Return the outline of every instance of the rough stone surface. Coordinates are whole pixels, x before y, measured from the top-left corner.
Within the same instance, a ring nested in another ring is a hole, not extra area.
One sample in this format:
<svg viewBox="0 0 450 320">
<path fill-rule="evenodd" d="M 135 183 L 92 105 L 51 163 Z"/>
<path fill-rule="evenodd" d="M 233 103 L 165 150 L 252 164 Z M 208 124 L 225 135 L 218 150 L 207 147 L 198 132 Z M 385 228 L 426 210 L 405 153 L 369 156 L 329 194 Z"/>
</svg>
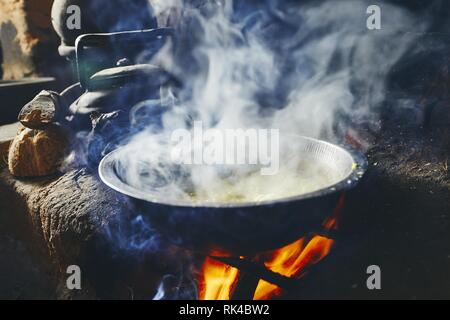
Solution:
<svg viewBox="0 0 450 320">
<path fill-rule="evenodd" d="M 26 77 L 52 75 L 58 66 L 56 65 L 64 60 L 59 58 L 57 48 L 59 44 L 59 39 L 53 29 L 51 23 L 50 13 L 53 0 L 41 0 L 37 1 L 33 0 L 0 0 L 0 36 L 1 46 L 3 50 L 3 80 L 16 80 Z"/>
<path fill-rule="evenodd" d="M 340 235 L 332 252 L 305 280 L 298 298 L 331 299 L 448 299 L 450 295 L 450 281 L 448 275 L 450 268 L 450 172 L 448 164 L 450 156 L 445 136 L 440 132 L 428 132 L 418 128 L 405 128 L 394 126 L 383 130 L 368 153 L 370 166 L 365 178 L 357 189 L 347 195 L 346 206 L 342 216 Z M 379 265 L 382 273 L 382 290 L 368 290 L 366 285 L 367 275 L 366 270 L 369 265 Z"/>
<path fill-rule="evenodd" d="M 56 294 L 54 278 L 48 265 L 42 262 L 31 253 L 24 242 L 16 239 L 9 235 L 1 235 L 0 238 L 0 269 L 0 299 L 12 299 L 16 300 L 27 299 L 56 299 Z"/>
<path fill-rule="evenodd" d="M 122 232 L 127 225 L 120 226 L 120 220 L 132 213 L 126 200 L 111 191 L 101 184 L 97 178 L 83 169 L 69 172 L 63 176 L 45 179 L 21 181 L 14 178 L 4 169 L 0 172 L 0 220 L 8 220 L 9 229 L 16 230 L 19 235 L 30 235 L 26 237 L 31 251 L 42 252 L 43 260 L 49 262 L 55 270 L 55 280 L 58 285 L 57 296 L 61 298 L 151 298 L 162 276 L 169 272 L 171 263 L 160 259 L 156 260 L 151 252 L 146 252 L 145 248 L 139 251 L 134 251 L 127 247 L 128 238 Z M 82 268 L 84 279 L 82 292 L 70 292 L 64 288 L 66 268 L 70 265 L 78 265 Z"/>
</svg>

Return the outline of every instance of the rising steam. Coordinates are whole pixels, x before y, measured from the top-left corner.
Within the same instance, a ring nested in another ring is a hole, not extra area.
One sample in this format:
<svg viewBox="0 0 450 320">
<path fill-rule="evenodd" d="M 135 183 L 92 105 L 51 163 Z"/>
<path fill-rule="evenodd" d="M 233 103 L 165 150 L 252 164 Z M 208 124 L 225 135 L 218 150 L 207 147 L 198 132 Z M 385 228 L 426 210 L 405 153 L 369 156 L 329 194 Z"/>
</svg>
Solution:
<svg viewBox="0 0 450 320">
<path fill-rule="evenodd" d="M 132 125 L 143 129 L 129 139 L 126 145 L 116 153 L 117 171 L 123 180 L 137 189 L 174 200 L 182 200 L 194 193 L 204 199 L 216 199 L 222 188 L 238 190 L 245 200 L 278 197 L 299 188 L 299 194 L 326 185 L 326 181 L 315 180 L 315 185 L 305 186 L 309 177 L 319 177 L 321 172 L 309 167 L 307 161 L 303 167 L 305 175 L 301 177 L 292 173 L 305 159 L 291 150 L 285 158 L 280 176 L 239 185 L 239 174 L 250 172 L 248 167 L 236 168 L 201 166 L 179 166 L 170 162 L 170 134 L 177 129 L 190 129 L 194 121 L 202 121 L 205 128 L 228 129 L 238 128 L 279 129 L 283 138 L 281 153 L 297 145 L 295 135 L 303 135 L 341 143 L 349 129 L 365 127 L 375 130 L 380 116 L 378 107 L 385 99 L 387 91 L 387 80 L 392 69 L 414 45 L 416 34 L 428 27 L 409 11 L 387 3 L 382 6 L 382 30 L 371 31 L 366 28 L 366 9 L 371 3 L 359 0 L 325 1 L 217 1 L 149 0 L 158 16 L 159 26 L 171 25 L 177 29 L 178 41 L 176 46 L 169 45 L 147 63 L 160 65 L 181 80 L 183 87 L 164 91 L 162 112 L 155 112 L 155 101 L 145 101 L 134 107 L 130 115 Z M 149 249 L 153 251 L 165 250 L 161 243 L 165 242 L 142 216 L 138 216 L 126 229 L 128 233 L 110 232 L 109 238 L 121 248 L 132 250 Z M 169 276 L 164 278 L 155 299 L 197 298 L 190 268 L 177 277 Z M 202 219 L 201 215 L 191 215 L 190 220 Z M 143 113 L 153 117 L 142 117 Z"/>
<path fill-rule="evenodd" d="M 299 3 L 295 1 L 193 1 L 188 4 L 181 1 L 151 0 L 157 13 L 172 12 L 165 18 L 177 27 L 178 41 L 176 48 L 169 46 L 150 61 L 163 67 L 182 80 L 184 87 L 166 94 L 164 101 L 168 104 L 160 120 L 161 130 L 156 131 L 153 123 L 149 122 L 145 130 L 134 136 L 124 149 L 118 153 L 118 170 L 126 182 L 144 191 L 147 186 L 160 188 L 161 193 L 172 199 L 182 199 L 194 193 L 206 199 L 224 188 L 223 180 L 234 184 L 236 173 L 248 173 L 248 168 L 231 171 L 222 167 L 175 167 L 169 162 L 170 134 L 180 128 L 190 129 L 193 120 L 202 121 L 206 128 L 224 129 L 237 128 L 262 128 L 279 129 L 284 138 L 284 145 L 293 145 L 285 139 L 294 139 L 296 134 L 340 142 L 350 128 L 366 127 L 376 130 L 379 117 L 378 108 L 385 98 L 387 78 L 392 69 L 412 46 L 417 35 L 409 30 L 422 31 L 427 27 L 408 11 L 387 3 L 382 6 L 382 30 L 368 30 L 366 22 L 369 2 L 353 0 Z M 265 182 L 265 195 L 279 194 L 282 185 L 289 189 L 295 181 L 285 180 L 299 177 L 284 174 L 277 180 Z M 325 182 L 317 184 L 303 190 L 315 190 Z M 245 184 L 241 189 L 252 197 L 251 192 Z M 132 117 L 146 105 L 141 105 L 133 111 Z M 295 167 L 287 167 L 287 173 Z"/>
</svg>

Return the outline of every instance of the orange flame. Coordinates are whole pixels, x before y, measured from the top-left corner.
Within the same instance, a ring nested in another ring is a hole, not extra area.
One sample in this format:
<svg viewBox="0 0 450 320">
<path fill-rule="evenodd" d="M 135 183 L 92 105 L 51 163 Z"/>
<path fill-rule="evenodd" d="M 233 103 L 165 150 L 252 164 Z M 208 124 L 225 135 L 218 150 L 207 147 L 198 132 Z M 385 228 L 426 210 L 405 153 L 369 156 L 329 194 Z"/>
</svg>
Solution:
<svg viewBox="0 0 450 320">
<path fill-rule="evenodd" d="M 315 236 L 304 246 L 305 240 L 304 238 L 294 243 L 274 252 L 273 257 L 270 261 L 266 262 L 265 265 L 269 270 L 290 278 L 303 277 L 306 273 L 308 267 L 319 262 L 328 255 L 334 242 L 333 240 L 320 236 Z M 275 285 L 269 283 L 263 280 L 262 279 L 259 283 L 254 296 L 254 300 L 264 300 L 269 299 L 281 293 L 280 289 Z"/>
<path fill-rule="evenodd" d="M 270 254 L 272 258 L 264 263 L 266 268 L 287 277 L 293 278 L 297 277 L 302 278 L 306 273 L 308 267 L 317 263 L 327 256 L 330 251 L 334 241 L 322 236 L 315 236 L 304 246 L 305 238 L 301 239 L 281 249 L 277 250 Z M 207 258 L 203 266 L 202 273 L 200 296 L 200 300 L 229 300 L 239 276 L 239 270 L 211 259 Z M 262 300 L 269 299 L 281 293 L 280 289 L 277 286 L 260 279 L 254 295 L 254 300 Z"/>
<path fill-rule="evenodd" d="M 229 300 L 232 291 L 239 274 L 238 269 L 226 265 L 209 258 L 207 258 L 203 266 L 202 273 L 203 276 L 201 280 L 200 299 L 203 300 Z M 213 256 L 221 256 L 222 254 L 215 252 Z"/>
<path fill-rule="evenodd" d="M 310 267 L 318 263 L 328 255 L 335 241 L 323 236 L 313 236 L 310 240 L 306 237 L 282 248 L 269 253 L 260 255 L 256 260 L 263 261 L 266 268 L 272 271 L 280 274 L 286 277 L 299 279 L 306 276 Z M 207 258 L 203 266 L 200 284 L 200 300 L 229 300 L 239 277 L 239 270 L 226 265 L 211 259 Z M 264 300 L 272 298 L 280 294 L 281 290 L 275 285 L 260 279 L 254 295 L 254 300 Z M 345 195 L 339 201 L 333 213 L 333 216 L 325 221 L 323 225 L 325 230 L 334 230 L 338 228 L 338 224 L 340 213 L 345 201 Z M 219 256 L 224 254 L 211 253 L 214 256 Z"/>
</svg>

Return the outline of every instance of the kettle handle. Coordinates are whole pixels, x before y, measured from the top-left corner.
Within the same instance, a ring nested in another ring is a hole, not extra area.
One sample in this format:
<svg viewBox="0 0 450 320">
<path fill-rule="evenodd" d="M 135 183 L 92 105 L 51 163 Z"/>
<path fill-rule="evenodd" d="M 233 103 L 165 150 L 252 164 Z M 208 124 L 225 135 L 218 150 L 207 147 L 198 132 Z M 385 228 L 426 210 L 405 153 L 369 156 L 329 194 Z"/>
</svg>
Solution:
<svg viewBox="0 0 450 320">
<path fill-rule="evenodd" d="M 81 87 L 86 90 L 91 89 L 90 82 L 91 76 L 102 69 L 113 67 L 119 58 L 124 58 L 121 54 L 125 52 L 130 51 L 136 46 L 148 47 L 151 44 L 164 44 L 169 38 L 173 40 L 174 45 L 176 45 L 175 33 L 173 28 L 158 28 L 154 29 L 135 31 L 130 31 L 111 33 L 99 33 L 87 34 L 79 36 L 76 41 L 76 49 L 77 71 Z M 106 56 L 96 55 L 89 55 L 89 51 L 92 51 L 96 49 L 100 51 Z M 153 55 L 157 53 L 160 48 L 156 47 L 155 52 L 149 52 Z M 136 55 L 139 55 L 139 48 L 135 50 L 138 52 L 131 52 Z M 119 55 L 116 57 L 113 55 Z"/>
</svg>

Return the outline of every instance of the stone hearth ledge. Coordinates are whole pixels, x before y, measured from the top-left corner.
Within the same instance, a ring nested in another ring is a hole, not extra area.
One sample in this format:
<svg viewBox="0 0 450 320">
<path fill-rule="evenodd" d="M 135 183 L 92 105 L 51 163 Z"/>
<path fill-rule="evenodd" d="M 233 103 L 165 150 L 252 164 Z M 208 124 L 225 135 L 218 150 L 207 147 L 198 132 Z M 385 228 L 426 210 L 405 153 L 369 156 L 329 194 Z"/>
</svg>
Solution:
<svg viewBox="0 0 450 320">
<path fill-rule="evenodd" d="M 44 259 L 49 259 L 55 270 L 55 276 L 59 285 L 57 296 L 61 298 L 113 298 L 127 299 L 152 297 L 161 277 L 171 271 L 176 264 L 171 261 L 162 261 L 162 257 L 155 258 L 154 253 L 142 251 L 131 251 L 120 247 L 108 238 L 108 230 L 113 233 L 118 230 L 121 219 L 126 219 L 132 212 L 126 199 L 103 185 L 96 176 L 83 169 L 68 172 L 61 176 L 52 178 L 27 180 L 19 180 L 13 177 L 5 167 L 0 172 L 0 222 L 18 237 L 27 241 L 33 251 L 42 252 Z M 65 281 L 67 277 L 66 270 L 69 265 L 77 265 L 81 267 L 83 283 L 81 291 L 66 291 Z M 170 248 L 166 250 L 177 250 Z"/>
</svg>

